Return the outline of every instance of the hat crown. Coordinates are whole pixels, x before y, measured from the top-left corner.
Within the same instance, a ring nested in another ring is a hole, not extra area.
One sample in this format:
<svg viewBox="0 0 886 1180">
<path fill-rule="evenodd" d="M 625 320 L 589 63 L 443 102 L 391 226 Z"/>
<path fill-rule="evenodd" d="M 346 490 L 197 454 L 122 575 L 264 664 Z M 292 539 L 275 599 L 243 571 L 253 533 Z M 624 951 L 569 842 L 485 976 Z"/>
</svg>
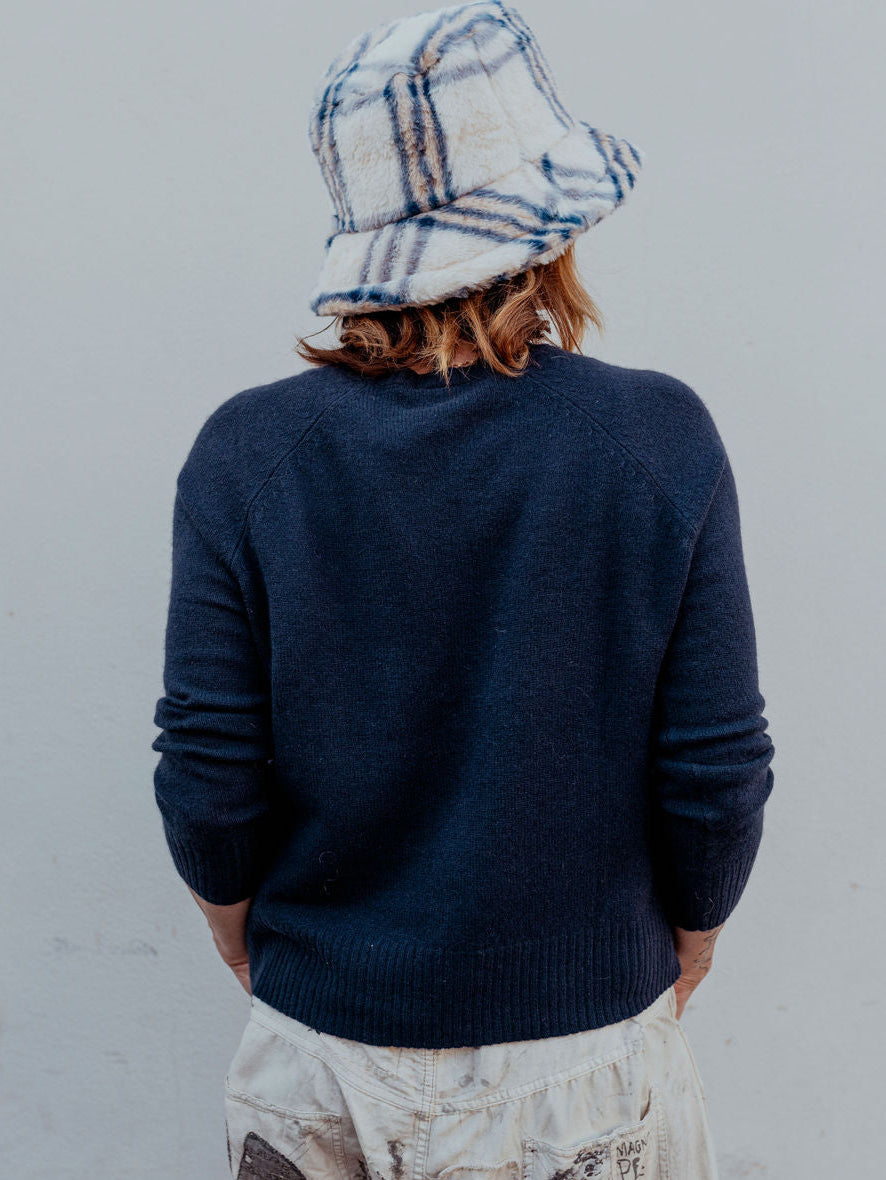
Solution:
<svg viewBox="0 0 886 1180">
<path fill-rule="evenodd" d="M 333 104 L 344 109 L 361 96 L 383 89 L 386 82 L 395 74 L 417 75 L 425 72 L 438 62 L 445 49 L 439 37 L 430 42 L 428 38 L 444 13 L 461 13 L 465 8 L 490 10 L 497 7 L 485 0 L 465 6 L 455 6 L 435 12 L 425 12 L 385 22 L 352 39 L 332 61 L 314 89 L 312 121 L 316 118 L 318 108 L 327 98 L 328 92 L 334 90 Z"/>
<path fill-rule="evenodd" d="M 527 160 L 537 159 L 575 125 L 559 100 L 550 68 L 530 29 L 515 10 L 496 0 L 482 0 L 388 21 L 353 39 L 328 67 L 315 90 L 309 125 L 310 140 L 333 204 L 334 233 L 364 231 L 439 208 L 510 173 Z"/>
</svg>

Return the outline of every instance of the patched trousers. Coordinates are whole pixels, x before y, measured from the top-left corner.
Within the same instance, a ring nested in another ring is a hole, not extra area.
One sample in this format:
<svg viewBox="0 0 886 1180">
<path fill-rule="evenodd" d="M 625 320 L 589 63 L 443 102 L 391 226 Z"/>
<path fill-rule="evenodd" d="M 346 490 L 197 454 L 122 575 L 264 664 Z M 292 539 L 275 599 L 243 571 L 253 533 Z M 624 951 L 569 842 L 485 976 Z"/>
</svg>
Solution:
<svg viewBox="0 0 886 1180">
<path fill-rule="evenodd" d="M 225 1077 L 225 1115 L 229 1160 L 234 1180 L 590 1180 L 716 1180 L 717 1173 L 705 1095 L 689 1043 L 677 1018 L 673 986 L 638 1015 L 615 1024 L 563 1036 L 469 1047 L 433 1049 L 370 1045 L 314 1030 L 252 996 L 249 1019 Z"/>
</svg>

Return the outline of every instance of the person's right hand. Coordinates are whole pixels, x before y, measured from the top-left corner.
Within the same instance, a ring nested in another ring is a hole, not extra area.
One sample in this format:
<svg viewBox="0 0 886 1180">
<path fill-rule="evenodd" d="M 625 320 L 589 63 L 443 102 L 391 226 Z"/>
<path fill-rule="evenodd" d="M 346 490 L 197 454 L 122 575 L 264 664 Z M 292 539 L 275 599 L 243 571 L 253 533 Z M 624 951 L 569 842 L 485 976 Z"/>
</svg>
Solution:
<svg viewBox="0 0 886 1180">
<path fill-rule="evenodd" d="M 722 925 L 707 931 L 690 931 L 677 927 L 673 928 L 674 944 L 683 971 L 674 985 L 677 1003 L 676 1018 L 680 1019 L 691 994 L 711 969 L 715 940 L 724 926 Z"/>
</svg>

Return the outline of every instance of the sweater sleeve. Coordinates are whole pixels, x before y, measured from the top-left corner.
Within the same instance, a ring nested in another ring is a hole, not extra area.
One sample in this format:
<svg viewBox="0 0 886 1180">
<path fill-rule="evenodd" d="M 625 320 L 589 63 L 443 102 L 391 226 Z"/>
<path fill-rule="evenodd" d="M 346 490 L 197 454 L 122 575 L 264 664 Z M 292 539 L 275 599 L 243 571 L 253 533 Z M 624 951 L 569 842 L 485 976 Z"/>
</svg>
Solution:
<svg viewBox="0 0 886 1180">
<path fill-rule="evenodd" d="M 773 787 L 773 746 L 762 711 L 765 701 L 759 691 L 755 631 L 743 557 L 736 485 L 727 456 L 694 544 L 687 581 L 658 679 L 652 740 L 653 804 L 652 831 L 661 900 L 670 923 L 689 930 L 709 930 L 725 922 L 745 889 L 762 837 L 763 809 Z"/>
<path fill-rule="evenodd" d="M 154 771 L 155 798 L 161 814 L 167 843 L 178 873 L 205 901 L 230 905 L 253 894 L 262 874 L 269 806 L 266 783 L 271 761 L 269 695 L 238 582 L 230 565 L 207 540 L 208 530 L 199 528 L 193 508 L 187 507 L 179 488 L 175 498 L 172 529 L 172 578 L 165 638 L 164 694 L 157 703 L 153 722 L 162 730 L 150 747 L 162 755 Z"/>
</svg>

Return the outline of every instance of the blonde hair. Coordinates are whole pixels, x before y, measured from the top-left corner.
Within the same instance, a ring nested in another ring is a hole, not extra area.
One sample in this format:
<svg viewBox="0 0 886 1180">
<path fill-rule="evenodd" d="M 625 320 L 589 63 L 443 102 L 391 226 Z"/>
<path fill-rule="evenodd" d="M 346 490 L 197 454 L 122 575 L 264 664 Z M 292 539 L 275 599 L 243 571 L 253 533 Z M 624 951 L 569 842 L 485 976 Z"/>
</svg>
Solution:
<svg viewBox="0 0 886 1180">
<path fill-rule="evenodd" d="M 604 318 L 579 278 L 573 241 L 552 261 L 538 265 L 462 298 L 453 298 L 431 305 L 335 316 L 339 345 L 327 348 L 313 346 L 306 337 L 297 337 L 296 353 L 312 364 L 342 365 L 362 375 L 377 375 L 419 363 L 424 369 L 429 363 L 447 382 L 458 346 L 468 342 L 495 372 L 518 377 L 529 361 L 528 345 L 548 340 L 552 321 L 564 349 L 578 352 L 589 323 L 603 335 Z"/>
</svg>

